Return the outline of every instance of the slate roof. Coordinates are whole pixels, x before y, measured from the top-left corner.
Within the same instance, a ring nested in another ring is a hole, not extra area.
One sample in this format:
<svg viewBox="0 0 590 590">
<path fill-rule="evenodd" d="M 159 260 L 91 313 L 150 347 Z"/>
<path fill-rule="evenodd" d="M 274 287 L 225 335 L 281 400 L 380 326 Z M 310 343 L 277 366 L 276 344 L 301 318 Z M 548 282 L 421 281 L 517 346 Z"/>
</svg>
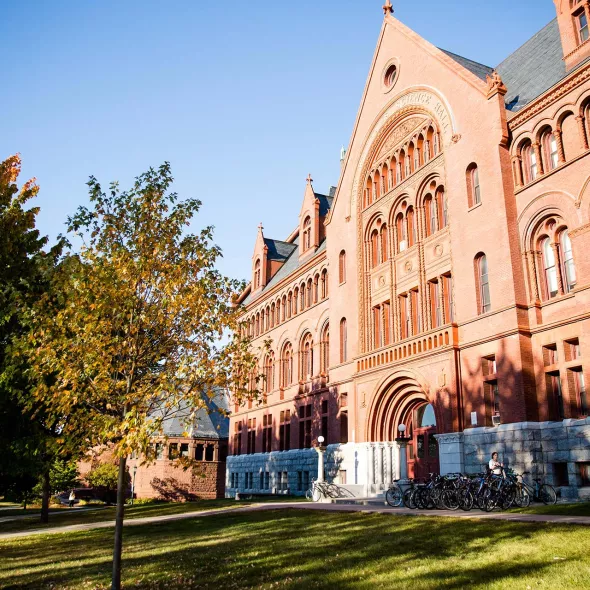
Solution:
<svg viewBox="0 0 590 590">
<path fill-rule="evenodd" d="M 297 247 L 296 245 L 282 241 L 270 239 L 271 238 L 264 238 L 264 242 L 268 249 L 268 260 L 274 260 L 283 261 L 287 259 L 293 252 Z"/>
<path fill-rule="evenodd" d="M 163 427 L 164 433 L 170 437 L 181 437 L 185 431 L 193 438 L 224 439 L 229 437 L 229 419 L 226 414 L 229 410 L 229 399 L 227 395 L 224 391 L 220 390 L 217 394 L 211 398 L 203 393 L 203 398 L 208 408 L 198 412 L 192 425 L 187 424 L 186 420 L 189 415 L 188 409 L 184 408 L 180 408 L 172 417 L 164 422 Z"/>
<path fill-rule="evenodd" d="M 509 111 L 516 112 L 538 97 L 561 80 L 566 74 L 560 35 L 557 19 L 554 19 L 502 62 L 496 68 L 508 90 L 505 99 L 506 107 Z M 445 50 L 440 50 L 484 81 L 494 68 L 479 63 Z"/>
<path fill-rule="evenodd" d="M 263 295 L 267 291 L 294 272 L 300 267 L 300 263 L 298 245 L 298 238 L 292 244 L 296 246 L 293 252 L 261 292 L 259 292 L 254 299 L 250 293 L 243 302 L 244 305 L 248 305 Z M 316 254 L 320 253 L 326 249 L 326 242 L 325 238 L 318 248 Z"/>
<path fill-rule="evenodd" d="M 321 217 L 325 217 L 330 209 L 332 205 L 334 196 L 328 196 L 321 194 L 315 193 L 316 198 L 320 201 L 320 208 L 319 213 Z"/>
<path fill-rule="evenodd" d="M 474 74 L 479 78 L 484 81 L 486 80 L 486 76 L 493 72 L 493 68 L 474 61 L 461 56 L 446 50 L 442 49 L 441 51 L 450 57 L 455 61 Z"/>
<path fill-rule="evenodd" d="M 500 64 L 496 68 L 508 90 L 505 98 L 507 109 L 514 112 L 519 110 L 557 83 L 566 75 L 566 71 L 557 19 L 554 19 Z"/>
</svg>

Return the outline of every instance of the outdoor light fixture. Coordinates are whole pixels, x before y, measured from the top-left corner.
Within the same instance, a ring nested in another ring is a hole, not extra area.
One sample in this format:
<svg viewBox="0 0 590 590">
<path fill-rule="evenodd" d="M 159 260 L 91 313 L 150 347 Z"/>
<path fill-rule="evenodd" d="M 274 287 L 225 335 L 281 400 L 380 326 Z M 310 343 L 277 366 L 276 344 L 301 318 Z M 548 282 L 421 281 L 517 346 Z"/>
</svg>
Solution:
<svg viewBox="0 0 590 590">
<path fill-rule="evenodd" d="M 324 440 L 325 440 L 323 436 L 319 436 L 317 440 L 320 445 L 323 444 Z"/>
<path fill-rule="evenodd" d="M 399 425 L 398 430 L 401 436 L 403 437 L 405 435 L 406 427 L 403 423 Z"/>
</svg>

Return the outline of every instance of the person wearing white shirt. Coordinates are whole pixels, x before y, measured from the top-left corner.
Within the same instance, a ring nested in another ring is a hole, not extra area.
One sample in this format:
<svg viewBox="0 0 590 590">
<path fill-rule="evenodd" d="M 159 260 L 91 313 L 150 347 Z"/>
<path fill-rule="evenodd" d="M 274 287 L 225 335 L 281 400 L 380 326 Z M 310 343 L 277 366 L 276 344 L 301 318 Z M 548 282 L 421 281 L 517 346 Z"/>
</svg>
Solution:
<svg viewBox="0 0 590 590">
<path fill-rule="evenodd" d="M 504 465 L 498 461 L 498 452 L 493 452 L 490 459 L 489 464 L 489 468 L 493 475 L 497 475 L 498 476 L 502 475 L 503 467 Z"/>
</svg>

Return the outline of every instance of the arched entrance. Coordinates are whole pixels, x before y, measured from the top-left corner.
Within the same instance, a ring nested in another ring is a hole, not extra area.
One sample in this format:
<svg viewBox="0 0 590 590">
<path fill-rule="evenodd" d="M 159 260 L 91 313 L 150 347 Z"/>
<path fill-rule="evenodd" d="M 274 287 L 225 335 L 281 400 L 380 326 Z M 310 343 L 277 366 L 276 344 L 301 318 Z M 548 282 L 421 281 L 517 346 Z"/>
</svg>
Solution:
<svg viewBox="0 0 590 590">
<path fill-rule="evenodd" d="M 408 424 L 406 424 L 408 431 L 410 440 L 407 451 L 408 465 L 408 477 L 423 478 L 427 477 L 429 473 L 440 473 L 438 442 L 434 435 L 437 433 L 436 424 L 436 419 L 434 408 L 431 404 L 424 404 L 413 410 L 412 415 L 407 418 Z"/>
<path fill-rule="evenodd" d="M 407 452 L 409 477 L 424 478 L 430 473 L 439 473 L 439 461 L 438 444 L 434 435 L 437 433 L 437 419 L 435 407 L 431 404 L 423 386 L 415 375 L 406 370 L 395 374 L 380 387 L 380 391 L 375 397 L 369 413 L 368 440 L 372 442 L 393 442 L 399 435 L 399 426 L 403 423 L 406 427 L 406 435 L 409 439 Z"/>
</svg>

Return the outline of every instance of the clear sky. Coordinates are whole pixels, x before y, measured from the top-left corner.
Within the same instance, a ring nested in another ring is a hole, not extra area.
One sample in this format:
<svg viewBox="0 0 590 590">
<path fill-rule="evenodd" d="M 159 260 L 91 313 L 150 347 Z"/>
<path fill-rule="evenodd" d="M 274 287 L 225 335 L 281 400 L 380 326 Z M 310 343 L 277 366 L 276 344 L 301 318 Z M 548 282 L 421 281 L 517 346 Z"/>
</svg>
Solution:
<svg viewBox="0 0 590 590">
<path fill-rule="evenodd" d="M 40 185 L 40 229 L 53 238 L 64 229 L 65 217 L 88 200 L 85 182 L 92 173 L 104 185 L 118 179 L 125 188 L 138 173 L 170 160 L 178 194 L 199 197 L 205 204 L 195 223 L 216 225 L 216 242 L 225 250 L 221 270 L 234 277 L 249 278 L 257 224 L 263 222 L 266 236 L 283 239 L 295 228 L 308 172 L 312 174 L 316 191 L 323 192 L 338 181 L 340 147 L 348 143 L 382 22 L 382 0 L 300 0 L 296 2 L 256 0 L 247 3 L 215 0 L 2 0 L 0 8 L 0 48 L 5 76 L 0 104 L 0 159 L 19 151 L 23 159 L 23 177 L 36 176 Z M 434 44 L 493 67 L 556 16 L 552 0 L 393 0 L 397 17 Z"/>
</svg>

